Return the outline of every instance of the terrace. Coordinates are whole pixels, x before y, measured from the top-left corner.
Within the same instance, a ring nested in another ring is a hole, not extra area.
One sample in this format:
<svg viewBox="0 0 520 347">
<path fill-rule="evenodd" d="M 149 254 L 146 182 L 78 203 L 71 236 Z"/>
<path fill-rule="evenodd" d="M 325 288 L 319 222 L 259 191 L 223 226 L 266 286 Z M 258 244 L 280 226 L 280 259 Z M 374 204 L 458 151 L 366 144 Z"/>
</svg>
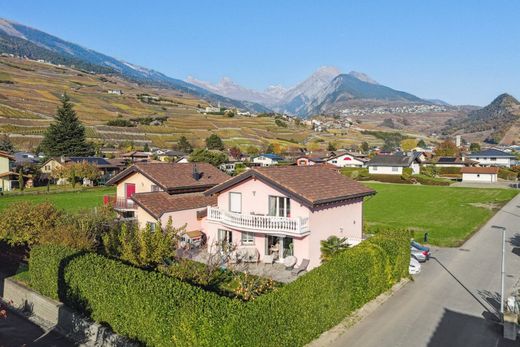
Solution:
<svg viewBox="0 0 520 347">
<path fill-rule="evenodd" d="M 244 231 L 260 232 L 265 233 L 284 233 L 284 234 L 300 236 L 305 235 L 309 233 L 309 223 L 308 218 L 296 217 L 283 217 L 260 215 L 250 215 L 231 212 L 215 207 L 208 206 L 208 221 L 218 222 L 226 226 L 237 228 Z"/>
</svg>

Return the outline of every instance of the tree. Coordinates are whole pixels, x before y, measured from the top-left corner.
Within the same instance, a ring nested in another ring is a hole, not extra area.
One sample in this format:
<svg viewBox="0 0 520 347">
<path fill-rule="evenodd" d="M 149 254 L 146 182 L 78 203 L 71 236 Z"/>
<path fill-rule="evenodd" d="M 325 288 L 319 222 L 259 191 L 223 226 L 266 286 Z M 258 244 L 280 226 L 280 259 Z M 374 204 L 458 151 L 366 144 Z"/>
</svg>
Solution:
<svg viewBox="0 0 520 347">
<path fill-rule="evenodd" d="M 61 105 L 57 109 L 55 120 L 46 131 L 40 147 L 47 156 L 88 156 L 94 153 L 92 145 L 86 142 L 85 128 L 81 123 L 73 109 L 73 105 L 67 95 L 63 94 L 61 98 Z"/>
<path fill-rule="evenodd" d="M 177 144 L 178 150 L 180 151 L 188 154 L 192 152 L 193 150 L 193 148 L 191 144 L 187 139 L 185 136 L 181 136 Z"/>
<path fill-rule="evenodd" d="M 426 142 L 422 139 L 421 138 L 417 144 L 417 147 L 424 148 L 428 147 L 427 146 Z"/>
<path fill-rule="evenodd" d="M 401 150 L 404 151 L 408 152 L 410 151 L 417 146 L 417 141 L 414 139 L 405 139 L 400 142 L 400 144 Z"/>
<path fill-rule="evenodd" d="M 362 141 L 361 148 L 364 153 L 367 153 L 369 150 L 369 145 L 365 140 L 363 143 Z"/>
<path fill-rule="evenodd" d="M 218 166 L 224 163 L 228 160 L 226 154 L 219 151 L 204 149 L 197 149 L 190 155 L 189 160 L 191 162 L 206 162 L 211 164 L 215 166 Z"/>
<path fill-rule="evenodd" d="M 335 145 L 331 142 L 328 143 L 327 151 L 336 151 L 337 149 Z"/>
<path fill-rule="evenodd" d="M 216 134 L 212 134 L 205 140 L 207 149 L 212 150 L 224 150 L 224 145 L 222 139 Z"/>
<path fill-rule="evenodd" d="M 322 262 L 328 261 L 335 255 L 343 251 L 348 248 L 347 238 L 340 238 L 333 235 L 326 240 L 322 240 L 320 243 L 321 258 Z"/>
<path fill-rule="evenodd" d="M 22 192 L 23 191 L 25 187 L 24 184 L 23 172 L 22 169 L 20 169 L 18 175 L 18 180 L 19 188 Z"/>
<path fill-rule="evenodd" d="M 265 148 L 264 153 L 269 154 L 271 154 L 275 152 L 275 148 L 273 144 L 271 143 L 269 143 Z"/>
<path fill-rule="evenodd" d="M 229 149 L 229 152 L 230 156 L 236 159 L 240 159 L 242 155 L 242 153 L 239 147 L 235 146 L 233 146 L 233 147 Z"/>
<path fill-rule="evenodd" d="M 146 152 L 150 152 L 150 148 L 148 143 L 145 143 L 143 147 L 143 151 Z"/>
<path fill-rule="evenodd" d="M 472 152 L 477 152 L 481 150 L 480 144 L 478 143 L 471 143 L 469 149 Z"/>
<path fill-rule="evenodd" d="M 449 140 L 445 140 L 445 141 L 439 144 L 435 149 L 435 154 L 438 156 L 457 156 L 459 153 L 459 149 L 454 142 Z"/>
<path fill-rule="evenodd" d="M 11 154 L 15 152 L 15 150 L 14 146 L 11 141 L 9 135 L 5 134 L 0 138 L 0 151 L 3 151 Z"/>
</svg>

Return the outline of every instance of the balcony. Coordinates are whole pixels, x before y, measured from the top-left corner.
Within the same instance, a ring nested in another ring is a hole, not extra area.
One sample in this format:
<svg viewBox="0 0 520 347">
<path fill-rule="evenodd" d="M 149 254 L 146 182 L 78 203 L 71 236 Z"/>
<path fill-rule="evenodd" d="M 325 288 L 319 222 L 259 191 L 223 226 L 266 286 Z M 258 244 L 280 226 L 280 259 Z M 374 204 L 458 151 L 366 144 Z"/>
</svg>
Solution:
<svg viewBox="0 0 520 347">
<path fill-rule="evenodd" d="M 134 210 L 138 209 L 134 201 L 130 199 L 122 197 L 113 196 L 109 196 L 105 195 L 103 198 L 103 201 L 104 205 L 108 205 L 112 206 L 115 210 L 125 211 L 126 210 Z"/>
<path fill-rule="evenodd" d="M 220 209 L 217 207 L 208 206 L 207 215 L 208 221 L 217 222 L 221 223 L 223 225 L 245 231 L 265 233 L 280 233 L 298 236 L 309 233 L 309 227 L 308 218 L 297 217 L 293 218 L 289 217 L 281 217 L 257 215 L 249 215 L 231 212 Z"/>
</svg>

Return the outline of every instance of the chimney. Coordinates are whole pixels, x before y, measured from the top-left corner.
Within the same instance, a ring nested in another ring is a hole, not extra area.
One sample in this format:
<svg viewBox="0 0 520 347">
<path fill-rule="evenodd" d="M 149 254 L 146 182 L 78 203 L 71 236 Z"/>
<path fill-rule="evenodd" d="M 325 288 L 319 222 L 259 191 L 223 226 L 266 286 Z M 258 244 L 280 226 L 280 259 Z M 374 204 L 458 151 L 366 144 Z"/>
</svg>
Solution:
<svg viewBox="0 0 520 347">
<path fill-rule="evenodd" d="M 198 171 L 197 166 L 195 163 L 193 166 L 192 176 L 197 182 L 200 178 L 200 173 Z"/>
</svg>

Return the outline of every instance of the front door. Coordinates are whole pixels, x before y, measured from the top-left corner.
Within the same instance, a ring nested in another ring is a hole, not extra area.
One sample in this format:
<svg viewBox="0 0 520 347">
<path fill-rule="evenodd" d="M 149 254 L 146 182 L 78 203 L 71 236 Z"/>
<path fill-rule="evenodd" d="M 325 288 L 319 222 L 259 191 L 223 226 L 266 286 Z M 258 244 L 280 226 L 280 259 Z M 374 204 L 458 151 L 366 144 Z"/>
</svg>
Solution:
<svg viewBox="0 0 520 347">
<path fill-rule="evenodd" d="M 136 188 L 134 183 L 126 183 L 125 186 L 125 194 L 127 199 L 130 199 L 135 192 L 136 192 Z"/>
</svg>

